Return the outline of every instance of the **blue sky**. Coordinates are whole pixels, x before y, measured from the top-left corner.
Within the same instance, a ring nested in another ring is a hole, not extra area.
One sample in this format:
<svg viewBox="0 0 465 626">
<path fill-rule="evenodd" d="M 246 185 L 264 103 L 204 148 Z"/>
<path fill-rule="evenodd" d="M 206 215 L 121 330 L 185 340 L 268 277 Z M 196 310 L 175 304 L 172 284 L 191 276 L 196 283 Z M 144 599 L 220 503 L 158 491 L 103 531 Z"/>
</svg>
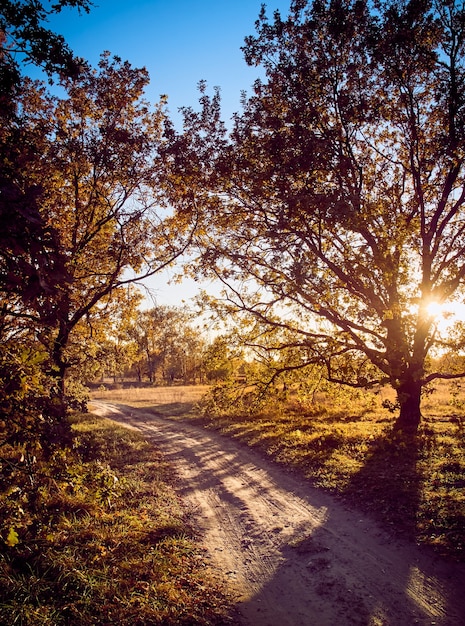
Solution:
<svg viewBox="0 0 465 626">
<path fill-rule="evenodd" d="M 206 80 L 210 89 L 217 86 L 221 89 L 224 119 L 228 120 L 234 111 L 240 110 L 241 91 L 250 89 L 260 70 L 246 66 L 241 48 L 244 43 L 244 37 L 255 33 L 255 25 L 263 0 L 132 0 L 94 0 L 95 5 L 89 14 L 83 13 L 79 16 L 76 10 L 67 10 L 50 21 L 51 29 L 63 35 L 74 52 L 96 66 L 101 53 L 106 50 L 137 67 L 145 66 L 149 72 L 151 81 L 145 96 L 152 102 L 157 102 L 161 94 L 167 94 L 170 117 L 178 124 L 181 119 L 177 108 L 184 106 L 196 106 L 198 101 L 197 85 L 200 80 Z M 180 305 L 182 301 L 188 301 L 199 291 L 199 286 L 190 279 L 179 285 L 169 285 L 170 273 L 163 273 L 152 278 L 148 284 L 155 293 L 159 305 Z M 284 18 L 288 13 L 290 0 L 269 0 L 265 2 L 269 18 L 278 8 Z"/>
<path fill-rule="evenodd" d="M 151 84 L 147 93 L 151 101 L 157 101 L 161 93 L 168 95 L 169 109 L 173 118 L 177 118 L 177 108 L 186 105 L 195 105 L 198 97 L 197 86 L 199 80 L 206 80 L 210 88 L 217 86 L 221 88 L 223 104 L 226 120 L 240 107 L 241 90 L 249 90 L 258 74 L 258 68 L 249 68 L 244 61 L 241 49 L 245 35 L 255 34 L 255 24 L 263 0 L 132 0 L 94 0 L 95 6 L 90 13 L 78 15 L 76 10 L 67 10 L 51 21 L 52 29 L 64 35 L 74 52 L 94 64 L 98 62 L 99 56 L 105 49 L 138 67 L 145 66 L 151 75 Z M 276 9 L 280 10 L 283 16 L 287 16 L 290 0 L 269 0 L 265 2 L 270 18 Z"/>
</svg>

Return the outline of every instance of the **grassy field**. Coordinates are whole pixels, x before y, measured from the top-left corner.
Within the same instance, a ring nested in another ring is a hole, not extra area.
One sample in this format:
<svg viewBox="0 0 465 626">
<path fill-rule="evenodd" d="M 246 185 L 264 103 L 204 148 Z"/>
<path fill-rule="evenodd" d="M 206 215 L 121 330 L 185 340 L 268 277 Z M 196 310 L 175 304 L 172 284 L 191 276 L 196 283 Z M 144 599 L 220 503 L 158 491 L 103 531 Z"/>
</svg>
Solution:
<svg viewBox="0 0 465 626">
<path fill-rule="evenodd" d="M 136 433 L 92 415 L 76 415 L 73 419 L 74 443 L 45 462 L 36 459 L 26 472 L 24 460 L 15 458 L 17 451 L 3 451 L 2 467 L 9 463 L 10 470 L 8 481 L 0 480 L 0 519 L 9 519 L 10 528 L 2 528 L 0 551 L 0 623 L 7 625 L 42 626 L 116 624 L 120 626 L 155 625 L 209 625 L 225 623 L 228 601 L 221 583 L 210 572 L 198 538 L 187 517 L 172 482 L 173 471 L 159 454 Z"/>
<path fill-rule="evenodd" d="M 91 393 L 91 398 L 117 403 L 124 404 L 138 408 L 147 408 L 162 415 L 173 416 L 180 415 L 185 416 L 199 403 L 211 387 L 205 385 L 156 387 L 152 386 L 139 387 L 135 384 L 127 386 L 117 385 L 102 386 Z"/>
<path fill-rule="evenodd" d="M 228 623 L 229 600 L 224 586 L 209 570 L 204 552 L 172 482 L 173 470 L 156 450 L 136 433 L 105 419 L 80 414 L 73 417 L 73 443 L 46 460 L 18 456 L 18 450 L 2 450 L 0 485 L 0 623 L 32 626 L 114 624 L 129 626 L 152 624 L 197 626 Z M 318 396 L 307 402 L 279 392 L 259 410 L 253 408 L 249 393 L 231 400 L 231 390 L 208 393 L 208 387 L 133 388 L 93 391 L 93 397 L 140 408 L 172 419 L 192 421 L 238 439 L 319 486 L 370 512 L 395 532 L 457 560 L 465 560 L 465 402 L 455 388 L 442 384 L 424 402 L 424 420 L 417 436 L 402 440 L 392 432 L 393 417 L 381 404 L 386 392 L 376 395 L 359 393 Z"/>
<path fill-rule="evenodd" d="M 439 552 L 458 560 L 465 560 L 465 400 L 458 389 L 442 382 L 423 404 L 424 419 L 417 436 L 403 439 L 391 431 L 394 417 L 387 409 L 382 408 L 382 401 L 389 398 L 389 392 L 382 390 L 378 395 L 363 392 L 321 396 L 306 403 L 299 401 L 290 393 L 285 399 L 280 393 L 259 410 L 252 410 L 247 395 L 228 406 L 231 392 L 207 396 L 193 411 L 193 403 L 205 393 L 206 388 L 154 388 L 95 392 L 95 397 L 112 400 L 158 413 L 176 415 L 222 431 L 257 449 L 280 464 L 304 475 L 312 484 L 327 489 L 357 506 L 369 512 L 396 533 L 432 547 Z"/>
</svg>

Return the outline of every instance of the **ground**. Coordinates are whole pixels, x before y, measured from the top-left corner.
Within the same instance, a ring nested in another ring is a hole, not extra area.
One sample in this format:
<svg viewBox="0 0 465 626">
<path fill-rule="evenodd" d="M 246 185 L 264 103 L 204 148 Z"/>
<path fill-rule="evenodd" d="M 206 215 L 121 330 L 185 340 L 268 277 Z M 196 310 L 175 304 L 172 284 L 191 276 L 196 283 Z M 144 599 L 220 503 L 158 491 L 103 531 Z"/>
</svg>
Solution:
<svg viewBox="0 0 465 626">
<path fill-rule="evenodd" d="M 244 626 L 409 626 L 413 624 L 444 626 L 459 626 L 465 623 L 465 569 L 463 565 L 445 560 L 426 549 L 401 540 L 366 516 L 349 508 L 333 497 L 271 463 L 246 447 L 220 434 L 169 417 L 169 409 L 159 414 L 118 404 L 93 400 L 92 410 L 139 430 L 160 448 L 176 469 L 181 493 L 192 516 L 193 523 L 200 528 L 212 567 L 227 580 L 237 600 L 232 622 Z"/>
</svg>

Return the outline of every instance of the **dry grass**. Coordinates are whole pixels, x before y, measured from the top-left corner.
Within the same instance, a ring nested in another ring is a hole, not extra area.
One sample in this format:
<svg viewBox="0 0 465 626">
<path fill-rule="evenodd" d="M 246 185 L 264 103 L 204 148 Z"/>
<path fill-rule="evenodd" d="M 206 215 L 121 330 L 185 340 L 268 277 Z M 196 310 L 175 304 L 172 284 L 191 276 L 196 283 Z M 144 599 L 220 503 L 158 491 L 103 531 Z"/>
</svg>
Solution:
<svg viewBox="0 0 465 626">
<path fill-rule="evenodd" d="M 171 414 L 179 419 L 188 419 L 222 431 L 257 449 L 281 464 L 300 472 L 315 485 L 339 494 L 355 505 L 365 509 L 397 532 L 459 560 L 465 560 L 465 399 L 460 389 L 444 382 L 437 385 L 436 391 L 425 399 L 423 406 L 424 420 L 416 437 L 403 438 L 392 431 L 394 416 L 381 406 L 383 400 L 390 397 L 390 390 L 381 390 L 379 394 L 356 393 L 319 396 L 316 403 L 303 403 L 292 395 L 285 399 L 277 395 L 258 411 L 252 409 L 246 395 L 242 403 L 236 399 L 231 405 L 231 392 L 207 396 L 203 403 L 203 411 L 192 411 L 193 402 L 206 390 L 198 388 L 125 390 L 123 398 L 106 391 L 106 399 L 119 399 L 122 403 L 169 415 L 173 407 L 178 409 Z M 177 395 L 182 393 L 182 403 Z"/>
<path fill-rule="evenodd" d="M 91 398 L 98 400 L 124 404 L 138 408 L 149 408 L 156 413 L 168 415 L 181 415 L 189 412 L 201 399 L 208 391 L 211 387 L 203 385 L 196 386 L 180 386 L 144 387 L 130 386 L 113 389 L 102 386 L 91 394 Z"/>
<path fill-rule="evenodd" d="M 290 397 L 285 400 L 275 399 L 258 412 L 230 410 L 210 419 L 211 425 L 257 448 L 278 462 L 301 473 L 314 484 L 338 494 L 379 518 L 382 523 L 417 542 L 430 545 L 443 554 L 465 561 L 465 405 L 450 384 L 440 383 L 433 394 L 426 399 L 423 406 L 424 418 L 417 436 L 403 436 L 393 431 L 394 416 L 380 405 L 390 393 L 387 389 L 376 395 L 360 392 L 321 398 L 319 404 L 303 404 Z"/>
<path fill-rule="evenodd" d="M 3 541 L 0 547 L 0 623 L 36 626 L 114 624 L 130 626 L 143 625 L 208 625 L 225 623 L 228 602 L 221 583 L 214 578 L 206 565 L 205 555 L 172 484 L 172 469 L 158 452 L 137 434 L 104 419 L 81 415 L 76 417 L 73 427 L 75 437 L 73 448 L 63 450 L 46 463 L 35 463 L 32 486 L 27 493 L 27 481 L 22 483 L 19 471 L 10 477 L 16 484 L 18 490 L 4 489 L 0 494 L 0 505 L 4 515 L 9 512 L 16 536 L 2 532 Z M 12 499 L 20 498 L 20 513 L 15 520 Z"/>
</svg>

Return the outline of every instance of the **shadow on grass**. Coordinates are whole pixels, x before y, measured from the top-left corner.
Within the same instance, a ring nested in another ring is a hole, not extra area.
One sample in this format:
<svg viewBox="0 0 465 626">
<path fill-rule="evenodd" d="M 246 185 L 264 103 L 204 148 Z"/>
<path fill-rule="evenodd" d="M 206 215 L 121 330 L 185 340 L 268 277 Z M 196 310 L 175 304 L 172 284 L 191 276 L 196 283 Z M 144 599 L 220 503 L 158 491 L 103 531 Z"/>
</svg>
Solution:
<svg viewBox="0 0 465 626">
<path fill-rule="evenodd" d="M 144 413 L 148 419 L 150 416 L 174 418 L 181 416 L 185 416 L 193 410 L 197 401 L 177 401 L 166 403 L 161 402 L 148 406 L 145 400 L 141 400 L 139 407 L 137 400 L 133 400 L 130 405 L 124 403 L 124 400 L 110 400 L 96 396 L 95 400 L 91 400 L 89 404 L 92 408 L 92 402 L 99 401 L 107 402 L 116 407 L 129 413 L 137 411 L 144 419 Z"/>
<path fill-rule="evenodd" d="M 418 467 L 418 463 L 423 443 L 422 437 L 415 435 L 404 435 L 396 432 L 392 432 L 387 435 L 383 435 L 372 441 L 372 450 L 362 469 L 352 478 L 345 491 L 346 496 L 364 509 L 373 514 L 387 525 L 395 528 L 396 533 L 401 533 L 410 539 L 414 539 L 417 533 L 416 522 L 420 504 L 422 479 Z"/>
<path fill-rule="evenodd" d="M 195 407 L 195 402 L 174 402 L 167 404 L 162 404 L 156 405 L 147 409 L 147 411 L 156 415 L 172 417 L 177 416 L 183 415 L 190 412 Z"/>
</svg>

